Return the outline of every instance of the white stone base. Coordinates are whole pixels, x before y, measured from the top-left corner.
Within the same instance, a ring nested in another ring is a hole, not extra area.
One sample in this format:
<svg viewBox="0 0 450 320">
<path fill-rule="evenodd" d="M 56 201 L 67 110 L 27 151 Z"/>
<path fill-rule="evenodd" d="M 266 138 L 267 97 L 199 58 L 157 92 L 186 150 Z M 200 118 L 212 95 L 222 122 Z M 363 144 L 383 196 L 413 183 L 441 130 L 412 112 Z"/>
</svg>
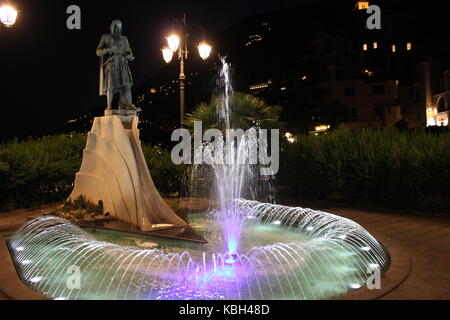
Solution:
<svg viewBox="0 0 450 320">
<path fill-rule="evenodd" d="M 140 109 L 135 110 L 117 109 L 107 109 L 104 111 L 104 115 L 107 116 L 117 115 L 120 116 L 136 116 L 140 110 Z"/>
<path fill-rule="evenodd" d="M 188 225 L 185 221 L 176 215 L 164 201 L 155 187 L 144 158 L 139 138 L 138 117 L 134 115 L 122 116 L 113 115 L 109 116 L 94 118 L 92 129 L 89 133 L 80 171 L 76 174 L 74 190 L 69 198 L 73 200 L 82 195 L 94 203 L 103 202 L 104 212 L 109 212 L 111 216 L 139 227 L 143 231 L 149 231 L 158 229 L 160 224 L 178 226 Z"/>
</svg>

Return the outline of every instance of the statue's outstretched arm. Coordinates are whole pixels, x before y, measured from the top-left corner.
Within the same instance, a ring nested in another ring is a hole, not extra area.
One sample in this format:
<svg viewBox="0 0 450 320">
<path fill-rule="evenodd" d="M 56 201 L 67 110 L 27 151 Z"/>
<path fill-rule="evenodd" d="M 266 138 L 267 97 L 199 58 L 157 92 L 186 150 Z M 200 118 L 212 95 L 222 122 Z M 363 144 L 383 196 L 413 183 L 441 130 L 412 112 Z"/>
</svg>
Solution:
<svg viewBox="0 0 450 320">
<path fill-rule="evenodd" d="M 110 48 L 106 46 L 105 36 L 102 36 L 102 37 L 96 51 L 97 56 L 103 56 L 109 52 Z"/>
</svg>

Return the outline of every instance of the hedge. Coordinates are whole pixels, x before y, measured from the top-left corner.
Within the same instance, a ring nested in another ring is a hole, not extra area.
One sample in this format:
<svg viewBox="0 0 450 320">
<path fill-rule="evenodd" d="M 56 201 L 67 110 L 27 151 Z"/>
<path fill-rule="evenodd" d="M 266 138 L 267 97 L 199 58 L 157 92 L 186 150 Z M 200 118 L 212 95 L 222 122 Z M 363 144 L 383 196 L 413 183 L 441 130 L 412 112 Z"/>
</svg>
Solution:
<svg viewBox="0 0 450 320">
<path fill-rule="evenodd" d="M 432 134 L 421 132 L 401 132 L 394 129 L 388 131 L 373 129 L 352 130 L 344 127 L 328 135 L 300 137 L 296 143 L 284 145 L 280 157 L 280 169 L 277 179 L 279 195 L 299 198 L 308 197 L 323 199 L 328 198 L 338 198 L 352 205 L 363 205 L 410 209 L 437 210 L 450 212 L 450 133 Z M 73 133 L 20 141 L 16 140 L 0 143 L 0 212 L 36 206 L 42 204 L 65 199 L 71 192 L 75 175 L 81 166 L 82 153 L 86 140 L 86 134 Z M 170 152 L 158 146 L 144 145 L 143 149 L 152 177 L 158 189 L 165 197 L 179 192 L 185 173 L 185 167 L 174 165 L 170 158 Z"/>
<path fill-rule="evenodd" d="M 23 141 L 15 140 L 0 143 L 0 212 L 9 211 L 21 208 L 35 207 L 41 204 L 62 200 L 68 197 L 73 187 L 74 178 L 81 165 L 83 151 L 86 141 L 86 134 L 75 133 L 49 136 L 36 139 L 28 139 Z M 155 184 L 164 196 L 178 191 L 184 168 L 174 165 L 171 160 L 169 152 L 157 146 L 143 145 L 143 150 Z"/>
<path fill-rule="evenodd" d="M 334 132 L 326 135 L 300 137 L 297 143 L 286 146 L 282 154 L 278 182 L 284 195 L 297 197 L 326 198 L 336 198 L 351 204 L 396 208 L 450 211 L 450 134 L 446 133 L 437 135 L 423 132 L 402 132 L 395 129 L 389 130 L 369 129 L 353 130 L 343 127 Z"/>
</svg>

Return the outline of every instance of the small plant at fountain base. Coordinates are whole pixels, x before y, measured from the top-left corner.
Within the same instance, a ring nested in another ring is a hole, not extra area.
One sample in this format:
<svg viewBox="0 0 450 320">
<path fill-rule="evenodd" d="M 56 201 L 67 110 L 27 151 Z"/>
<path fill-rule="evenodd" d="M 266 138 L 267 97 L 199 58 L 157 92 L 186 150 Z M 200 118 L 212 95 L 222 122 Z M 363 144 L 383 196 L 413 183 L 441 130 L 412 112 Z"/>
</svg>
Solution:
<svg viewBox="0 0 450 320">
<path fill-rule="evenodd" d="M 76 223 L 85 222 L 107 220 L 111 219 L 108 212 L 104 213 L 103 203 L 101 200 L 96 204 L 89 200 L 85 196 L 81 195 L 74 200 L 69 199 L 64 202 L 58 209 L 54 214 L 59 217 Z"/>
</svg>

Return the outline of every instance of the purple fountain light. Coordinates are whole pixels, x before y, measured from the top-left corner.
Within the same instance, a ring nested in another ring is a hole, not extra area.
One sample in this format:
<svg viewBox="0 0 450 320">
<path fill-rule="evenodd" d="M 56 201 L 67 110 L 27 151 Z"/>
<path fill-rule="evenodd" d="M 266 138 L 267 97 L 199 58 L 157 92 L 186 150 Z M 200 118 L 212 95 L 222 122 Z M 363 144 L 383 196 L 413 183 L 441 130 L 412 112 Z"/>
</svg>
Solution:
<svg viewBox="0 0 450 320">
<path fill-rule="evenodd" d="M 242 212 L 235 204 L 234 200 L 242 197 L 242 193 L 245 183 L 252 174 L 250 166 L 248 162 L 249 149 L 252 145 L 249 140 L 255 138 L 251 136 L 244 136 L 239 139 L 227 135 L 227 141 L 220 141 L 219 151 L 223 155 L 224 163 L 222 164 L 213 162 L 212 167 L 215 177 L 219 208 L 214 214 L 215 218 L 221 224 L 224 241 L 226 248 L 227 256 L 226 263 L 233 264 L 239 251 L 239 247 L 242 231 L 245 221 L 245 216 Z M 225 58 L 221 58 L 222 66 L 219 76 L 220 104 L 218 108 L 218 123 L 223 125 L 224 130 L 235 129 L 232 122 L 230 100 L 233 94 L 233 90 L 230 75 L 230 65 L 226 62 Z M 211 157 L 213 152 L 218 152 L 217 145 L 213 148 L 207 145 L 204 150 L 208 155 L 208 149 Z"/>
</svg>

